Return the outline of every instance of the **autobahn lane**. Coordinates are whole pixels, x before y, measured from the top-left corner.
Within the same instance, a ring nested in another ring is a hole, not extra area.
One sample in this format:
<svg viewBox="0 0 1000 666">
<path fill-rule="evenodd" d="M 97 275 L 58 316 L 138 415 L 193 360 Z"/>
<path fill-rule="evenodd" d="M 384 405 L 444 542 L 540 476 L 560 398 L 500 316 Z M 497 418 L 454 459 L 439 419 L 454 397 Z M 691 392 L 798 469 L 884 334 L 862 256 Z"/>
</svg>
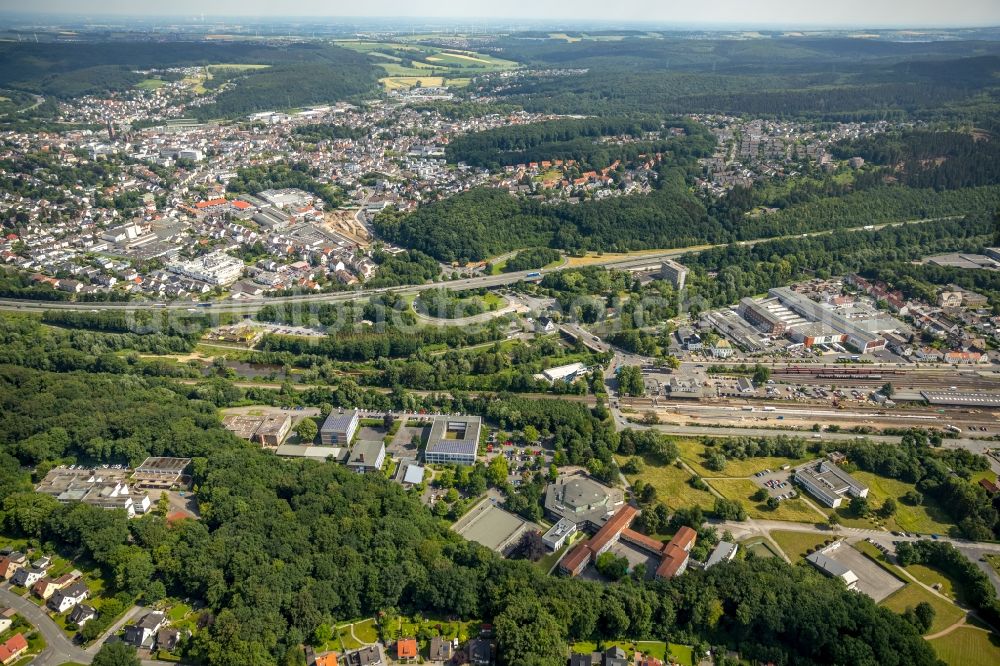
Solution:
<svg viewBox="0 0 1000 666">
<path fill-rule="evenodd" d="M 250 314 L 267 305 L 325 303 L 355 300 L 381 293 L 411 294 L 430 289 L 446 288 L 457 291 L 503 286 L 529 279 L 529 275 L 540 272 L 554 272 L 575 268 L 570 261 L 546 271 L 537 270 L 464 278 L 453 281 L 332 293 L 283 296 L 262 299 L 201 304 L 190 301 L 178 302 L 145 301 L 127 302 L 74 302 L 23 300 L 6 298 L 0 299 L 0 310 L 31 311 L 63 309 L 87 311 L 92 310 L 145 310 L 149 309 L 184 310 L 201 307 L 210 312 L 225 313 L 231 312 Z M 587 264 L 626 270 L 654 267 L 663 259 L 672 258 L 727 246 L 727 244 L 693 246 L 649 252 L 644 254 L 624 257 L 605 257 Z M 956 219 L 952 216 L 946 217 L 901 221 L 872 226 L 836 229 L 743 241 L 734 244 L 744 246 L 784 239 L 821 236 L 836 233 L 857 233 L 875 231 L 889 227 Z"/>
</svg>

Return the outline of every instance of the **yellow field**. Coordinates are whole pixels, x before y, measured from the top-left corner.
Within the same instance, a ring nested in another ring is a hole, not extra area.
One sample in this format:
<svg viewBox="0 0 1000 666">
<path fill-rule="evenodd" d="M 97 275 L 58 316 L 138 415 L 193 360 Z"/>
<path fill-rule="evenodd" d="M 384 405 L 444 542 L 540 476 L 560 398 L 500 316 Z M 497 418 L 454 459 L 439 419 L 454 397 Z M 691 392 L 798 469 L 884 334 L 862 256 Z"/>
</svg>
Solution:
<svg viewBox="0 0 1000 666">
<path fill-rule="evenodd" d="M 439 87 L 444 85 L 444 78 L 439 76 L 426 76 L 422 77 L 416 76 L 400 76 L 398 77 L 386 77 L 380 80 L 386 90 L 394 90 L 414 87 L 419 82 L 424 86 Z"/>
</svg>

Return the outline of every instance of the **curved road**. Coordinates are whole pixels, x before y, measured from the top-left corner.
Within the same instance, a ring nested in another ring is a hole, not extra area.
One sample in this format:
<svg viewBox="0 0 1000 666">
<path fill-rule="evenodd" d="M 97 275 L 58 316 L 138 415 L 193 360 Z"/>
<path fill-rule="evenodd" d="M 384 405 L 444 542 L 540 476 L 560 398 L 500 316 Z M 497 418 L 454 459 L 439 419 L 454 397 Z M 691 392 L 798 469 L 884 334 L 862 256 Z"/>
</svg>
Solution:
<svg viewBox="0 0 1000 666">
<path fill-rule="evenodd" d="M 46 649 L 32 661 L 32 666 L 57 666 L 69 662 L 84 664 L 90 664 L 94 656 L 108 635 L 115 633 L 127 622 L 143 609 L 135 606 L 127 612 L 98 640 L 93 643 L 88 649 L 84 649 L 72 642 L 53 621 L 44 610 L 29 599 L 13 593 L 3 585 L 0 589 L 0 602 L 12 608 L 20 615 L 28 620 L 44 637 L 46 644 Z M 177 666 L 173 663 L 155 660 L 142 660 L 143 666 Z"/>
</svg>

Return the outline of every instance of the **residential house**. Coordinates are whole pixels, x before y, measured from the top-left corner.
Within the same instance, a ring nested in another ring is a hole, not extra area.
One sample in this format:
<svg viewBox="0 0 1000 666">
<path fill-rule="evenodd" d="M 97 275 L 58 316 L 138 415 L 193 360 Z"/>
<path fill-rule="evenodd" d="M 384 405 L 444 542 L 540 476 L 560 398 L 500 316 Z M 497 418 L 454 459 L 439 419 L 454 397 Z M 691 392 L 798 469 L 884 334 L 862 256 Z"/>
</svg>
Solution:
<svg viewBox="0 0 1000 666">
<path fill-rule="evenodd" d="M 416 639 L 412 638 L 402 638 L 397 641 L 396 645 L 397 659 L 400 660 L 412 660 L 418 658 L 418 648 Z"/>
<path fill-rule="evenodd" d="M 138 622 L 125 627 L 124 643 L 138 647 L 151 648 L 153 647 L 156 634 L 166 623 L 166 618 L 163 612 L 156 611 L 147 613 Z"/>
<path fill-rule="evenodd" d="M 156 635 L 156 639 L 155 643 L 158 650 L 172 651 L 175 649 L 180 638 L 180 633 L 179 629 L 166 627 L 159 630 Z"/>
<path fill-rule="evenodd" d="M 360 441 L 356 443 L 352 450 L 349 458 L 346 464 L 348 468 L 358 473 L 363 473 L 376 471 L 380 470 L 385 460 L 385 444 L 380 440 L 376 441 Z"/>
<path fill-rule="evenodd" d="M 380 666 L 384 663 L 380 645 L 374 644 L 362 648 L 348 653 L 345 656 L 346 666 Z"/>
<path fill-rule="evenodd" d="M 15 662 L 28 648 L 28 644 L 23 634 L 19 633 L 0 645 L 0 663 L 5 665 Z"/>
<path fill-rule="evenodd" d="M 26 557 L 22 554 L 18 552 L 13 552 L 0 558 L 0 574 L 5 580 L 9 580 L 15 575 L 17 571 L 25 565 L 27 561 Z"/>
<path fill-rule="evenodd" d="M 18 569 L 11 580 L 12 584 L 28 588 L 32 586 L 45 575 L 45 571 L 28 566 Z"/>
<path fill-rule="evenodd" d="M 69 622 L 75 624 L 79 627 L 83 626 L 92 619 L 97 618 L 97 612 L 95 608 L 89 605 L 81 603 L 75 606 L 67 618 Z"/>
<path fill-rule="evenodd" d="M 493 645 L 491 641 L 484 639 L 477 638 L 469 640 L 466 646 L 466 654 L 468 658 L 468 662 L 476 666 L 489 666 L 493 660 Z"/>
<path fill-rule="evenodd" d="M 430 640 L 429 657 L 430 661 L 443 662 L 447 662 L 451 660 L 453 655 L 453 643 L 449 640 L 436 635 Z"/>
<path fill-rule="evenodd" d="M 56 591 L 49 600 L 47 604 L 49 608 L 58 613 L 62 613 L 74 607 L 86 599 L 89 595 L 89 591 L 85 583 L 81 581 L 60 590 Z"/>
</svg>

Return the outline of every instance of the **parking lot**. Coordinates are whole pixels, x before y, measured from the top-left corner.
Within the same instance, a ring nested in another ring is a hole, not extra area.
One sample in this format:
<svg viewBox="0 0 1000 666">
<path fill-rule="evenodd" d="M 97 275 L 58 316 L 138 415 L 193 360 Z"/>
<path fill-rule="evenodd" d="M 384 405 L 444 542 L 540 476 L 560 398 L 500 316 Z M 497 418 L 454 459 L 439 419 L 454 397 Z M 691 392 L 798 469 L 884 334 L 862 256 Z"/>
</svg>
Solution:
<svg viewBox="0 0 1000 666">
<path fill-rule="evenodd" d="M 799 495 L 791 480 L 791 469 L 787 470 L 763 470 L 754 475 L 752 479 L 756 485 L 766 489 L 771 497 L 775 497 L 780 500 L 793 498 Z"/>
</svg>

